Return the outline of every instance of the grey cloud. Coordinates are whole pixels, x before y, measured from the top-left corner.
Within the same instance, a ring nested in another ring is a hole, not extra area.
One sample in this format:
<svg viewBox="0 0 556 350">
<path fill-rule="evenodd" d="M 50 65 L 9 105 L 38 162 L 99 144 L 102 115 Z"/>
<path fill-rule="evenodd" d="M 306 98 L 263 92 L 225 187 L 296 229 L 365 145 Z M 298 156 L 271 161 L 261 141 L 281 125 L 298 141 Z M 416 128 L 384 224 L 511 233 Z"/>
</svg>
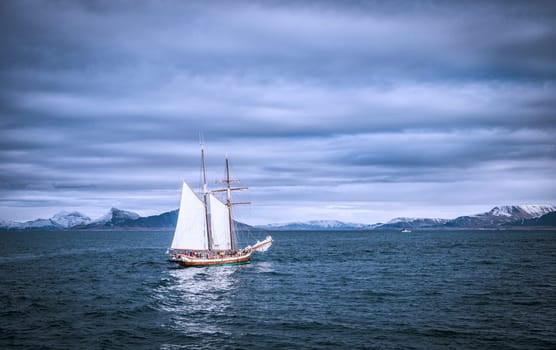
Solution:
<svg viewBox="0 0 556 350">
<path fill-rule="evenodd" d="M 23 11 L 24 5 L 15 5 L 11 12 L 16 17 L 8 22 L 9 32 L 17 31 L 18 39 L 10 38 L 11 47 L 16 48 L 14 65 L 37 64 L 53 69 L 110 69 L 133 66 L 138 69 L 145 67 L 158 71 L 172 69 L 218 75 L 227 72 L 260 76 L 285 75 L 319 81 L 330 79 L 334 82 L 359 80 L 365 82 L 411 77 L 434 77 L 462 79 L 465 74 L 486 77 L 495 73 L 495 78 L 530 73 L 554 75 L 553 53 L 546 44 L 555 31 L 550 15 L 537 11 L 534 5 L 479 4 L 427 6 L 424 2 L 403 13 L 382 10 L 385 5 L 368 6 L 360 12 L 341 6 L 305 6 L 294 3 L 270 6 L 236 3 L 214 2 L 205 5 L 169 2 L 162 6 L 155 6 L 151 3 L 135 4 L 124 11 L 108 9 L 99 13 L 70 2 L 55 11 Z M 507 53 L 518 53 L 522 59 L 515 59 Z M 547 64 L 539 71 L 538 59 Z M 15 53 L 5 53 L 7 61 Z M 502 70 L 496 70 L 503 61 Z"/>
<path fill-rule="evenodd" d="M 221 158 L 229 152 L 241 176 L 254 190 L 255 199 L 268 201 L 265 208 L 274 208 L 280 201 L 304 201 L 303 208 L 329 206 L 353 197 L 368 215 L 363 202 L 418 202 L 432 208 L 435 200 L 456 206 L 483 201 L 482 192 L 505 201 L 501 192 L 514 185 L 514 193 L 531 193 L 531 199 L 556 199 L 556 189 L 550 175 L 554 169 L 556 146 L 551 136 L 556 128 L 555 104 L 556 51 L 551 44 L 556 35 L 556 7 L 550 2 L 501 1 L 450 3 L 440 1 L 298 2 L 215 2 L 3 1 L 0 5 L 0 180 L 0 209 L 7 212 L 12 206 L 57 207 L 69 204 L 96 208 L 111 203 L 146 210 L 156 204 L 168 210 L 176 205 L 175 191 L 180 178 L 198 179 L 198 131 L 204 131 L 208 143 L 210 178 L 221 177 Z M 456 185 L 463 189 L 441 199 L 434 195 Z"/>
</svg>

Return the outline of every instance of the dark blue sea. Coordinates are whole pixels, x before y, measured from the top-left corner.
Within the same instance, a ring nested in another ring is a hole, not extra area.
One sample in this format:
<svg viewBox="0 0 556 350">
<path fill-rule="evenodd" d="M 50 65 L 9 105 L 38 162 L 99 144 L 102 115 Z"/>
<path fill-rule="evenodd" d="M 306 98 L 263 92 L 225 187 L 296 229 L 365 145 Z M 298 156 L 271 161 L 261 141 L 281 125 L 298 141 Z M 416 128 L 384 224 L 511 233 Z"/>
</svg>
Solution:
<svg viewBox="0 0 556 350">
<path fill-rule="evenodd" d="M 205 268 L 178 268 L 167 262 L 165 252 L 171 240 L 171 232 L 4 232 L 0 233 L 0 349 L 63 349 L 76 348 L 99 349 L 376 349 L 556 349 L 556 231 L 495 232 L 491 231 L 415 232 L 408 234 L 393 232 L 273 232 L 274 244 L 267 253 L 254 255 L 251 264 Z"/>
</svg>

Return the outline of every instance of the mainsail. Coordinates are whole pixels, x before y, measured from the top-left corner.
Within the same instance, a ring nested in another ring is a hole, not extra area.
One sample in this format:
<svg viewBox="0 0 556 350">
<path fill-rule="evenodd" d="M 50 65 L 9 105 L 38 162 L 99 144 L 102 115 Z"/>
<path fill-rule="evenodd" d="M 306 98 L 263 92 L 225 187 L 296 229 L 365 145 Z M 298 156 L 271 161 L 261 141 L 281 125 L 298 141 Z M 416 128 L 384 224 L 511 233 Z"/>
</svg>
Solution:
<svg viewBox="0 0 556 350">
<path fill-rule="evenodd" d="M 205 216 L 205 207 L 203 202 L 197 196 L 185 181 L 183 183 L 181 201 L 178 218 L 173 240 L 171 245 L 171 249 L 205 250 L 209 249 Z"/>
<path fill-rule="evenodd" d="M 212 194 L 209 194 L 209 201 L 211 221 L 211 231 L 213 244 L 212 248 L 218 250 L 228 250 L 232 248 L 231 240 L 231 236 L 229 220 L 229 208 Z"/>
</svg>

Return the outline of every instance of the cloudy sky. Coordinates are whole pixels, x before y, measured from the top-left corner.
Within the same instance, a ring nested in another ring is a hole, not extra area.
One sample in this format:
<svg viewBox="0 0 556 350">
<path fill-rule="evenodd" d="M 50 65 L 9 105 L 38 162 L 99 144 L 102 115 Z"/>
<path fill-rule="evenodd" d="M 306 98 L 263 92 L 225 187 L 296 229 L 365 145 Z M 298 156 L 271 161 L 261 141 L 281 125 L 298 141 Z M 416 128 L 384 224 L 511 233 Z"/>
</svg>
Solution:
<svg viewBox="0 0 556 350">
<path fill-rule="evenodd" d="M 252 224 L 323 219 L 373 223 L 400 216 L 448 218 L 485 211 L 499 204 L 556 204 L 556 5 L 551 1 L 173 1 L 45 1 L 5 0 L 0 2 L 0 219 L 21 220 L 48 217 L 61 210 L 77 210 L 96 218 L 113 206 L 147 215 L 178 208 L 182 178 L 199 188 L 199 132 L 205 134 L 210 180 L 222 178 L 224 155 L 230 155 L 233 175 L 251 190 L 240 197 L 254 205 L 238 210 L 239 219 Z"/>
</svg>

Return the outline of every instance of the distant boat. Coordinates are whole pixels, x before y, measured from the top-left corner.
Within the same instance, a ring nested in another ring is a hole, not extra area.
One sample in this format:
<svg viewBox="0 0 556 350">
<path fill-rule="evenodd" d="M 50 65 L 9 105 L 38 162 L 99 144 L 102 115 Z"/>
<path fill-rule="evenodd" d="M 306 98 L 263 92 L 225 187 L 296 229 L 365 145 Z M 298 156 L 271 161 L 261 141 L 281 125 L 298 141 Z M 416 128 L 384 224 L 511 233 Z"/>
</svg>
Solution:
<svg viewBox="0 0 556 350">
<path fill-rule="evenodd" d="M 411 233 L 412 231 L 406 228 L 405 228 L 400 231 L 403 233 Z"/>
<path fill-rule="evenodd" d="M 246 190 L 246 187 L 232 187 L 231 185 L 240 181 L 230 179 L 228 158 L 225 159 L 226 179 L 219 182 L 225 184 L 225 188 L 209 191 L 207 187 L 204 146 L 202 143 L 201 152 L 203 187 L 201 196 L 197 195 L 185 181 L 183 181 L 180 207 L 172 244 L 168 251 L 170 260 L 184 266 L 202 266 L 236 264 L 246 263 L 250 261 L 252 253 L 256 251 L 265 251 L 272 245 L 272 237 L 268 236 L 264 240 L 240 249 L 236 248 L 236 235 L 232 213 L 232 206 L 236 204 L 249 204 L 247 203 L 232 202 L 231 191 Z M 214 194 L 220 192 L 226 192 L 226 203 L 221 202 Z"/>
</svg>

